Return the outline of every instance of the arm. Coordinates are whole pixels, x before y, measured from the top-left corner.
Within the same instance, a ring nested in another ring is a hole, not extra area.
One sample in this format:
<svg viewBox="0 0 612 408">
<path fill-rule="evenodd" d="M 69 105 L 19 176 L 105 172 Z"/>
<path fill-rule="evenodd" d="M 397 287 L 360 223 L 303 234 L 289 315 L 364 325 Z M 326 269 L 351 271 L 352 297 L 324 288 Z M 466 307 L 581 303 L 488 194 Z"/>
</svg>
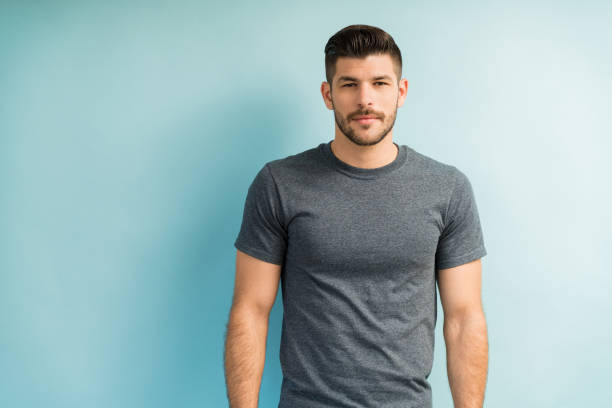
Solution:
<svg viewBox="0 0 612 408">
<path fill-rule="evenodd" d="M 282 266 L 262 261 L 238 250 L 236 258 L 236 272 L 234 294 L 227 330 L 224 359 L 227 394 L 230 408 L 257 408 L 262 375 L 264 367 L 269 314 L 275 300 Z"/>
<path fill-rule="evenodd" d="M 488 351 L 487 328 L 481 300 L 481 261 L 478 259 L 466 264 L 451 268 L 439 270 L 438 284 L 442 306 L 444 311 L 444 323 L 443 330 L 446 347 L 448 377 L 455 408 L 482 408 L 486 383 L 488 364 Z"/>
</svg>

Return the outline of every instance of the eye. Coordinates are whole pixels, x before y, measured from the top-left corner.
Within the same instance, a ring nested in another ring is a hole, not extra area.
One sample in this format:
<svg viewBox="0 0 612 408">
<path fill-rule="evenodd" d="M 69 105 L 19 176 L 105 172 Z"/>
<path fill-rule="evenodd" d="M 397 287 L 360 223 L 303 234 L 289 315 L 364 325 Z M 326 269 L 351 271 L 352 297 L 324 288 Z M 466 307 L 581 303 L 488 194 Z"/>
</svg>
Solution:
<svg viewBox="0 0 612 408">
<path fill-rule="evenodd" d="M 356 84 L 353 83 L 349 83 L 342 86 L 343 87 L 350 87 Z M 387 85 L 387 83 L 382 81 L 378 81 L 374 83 L 377 84 Z"/>
</svg>

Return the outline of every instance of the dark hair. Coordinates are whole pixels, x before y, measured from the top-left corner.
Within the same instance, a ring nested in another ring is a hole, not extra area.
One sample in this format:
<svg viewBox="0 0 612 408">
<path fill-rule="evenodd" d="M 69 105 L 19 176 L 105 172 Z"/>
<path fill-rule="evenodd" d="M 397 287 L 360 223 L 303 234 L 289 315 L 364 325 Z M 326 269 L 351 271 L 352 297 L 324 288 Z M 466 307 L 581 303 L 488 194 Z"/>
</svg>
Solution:
<svg viewBox="0 0 612 408">
<path fill-rule="evenodd" d="M 342 29 L 333 35 L 328 41 L 325 47 L 325 64 L 326 78 L 331 87 L 333 78 L 336 71 L 336 62 L 339 57 L 349 57 L 364 58 L 373 54 L 389 54 L 394 62 L 394 67 L 398 82 L 401 78 L 402 66 L 401 52 L 392 37 L 385 31 L 377 27 L 366 25 L 351 25 Z"/>
</svg>

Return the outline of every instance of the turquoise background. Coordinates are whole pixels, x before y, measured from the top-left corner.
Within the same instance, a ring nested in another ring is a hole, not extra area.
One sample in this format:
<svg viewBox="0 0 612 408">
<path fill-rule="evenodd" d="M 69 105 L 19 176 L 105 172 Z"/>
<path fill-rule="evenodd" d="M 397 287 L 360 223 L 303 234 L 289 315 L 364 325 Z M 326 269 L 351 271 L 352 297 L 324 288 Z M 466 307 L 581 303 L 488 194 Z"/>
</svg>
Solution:
<svg viewBox="0 0 612 408">
<path fill-rule="evenodd" d="M 601 407 L 609 404 L 612 331 L 610 323 L 612 276 L 607 257 L 611 252 L 612 52 L 612 7 L 605 1 L 498 2 L 312 1 L 304 2 L 50 2 L 0 2 L 0 406 L 9 407 L 227 407 L 223 369 L 223 344 L 234 282 L 235 248 L 246 192 L 257 170 L 267 161 L 293 154 L 333 139 L 333 113 L 325 108 L 318 88 L 324 79 L 324 46 L 328 38 L 347 24 L 366 23 L 388 30 L 401 49 L 409 86 L 406 104 L 399 109 L 393 139 L 438 160 L 457 166 L 469 176 L 476 195 L 488 253 L 483 260 L 483 301 L 489 329 L 490 360 L 485 407 Z M 282 313 L 280 290 L 271 316 L 266 363 L 260 395 L 260 407 L 276 407 L 282 379 L 278 359 Z M 434 366 L 430 377 L 435 407 L 453 406 L 446 374 L 442 308 L 439 304 Z"/>
</svg>

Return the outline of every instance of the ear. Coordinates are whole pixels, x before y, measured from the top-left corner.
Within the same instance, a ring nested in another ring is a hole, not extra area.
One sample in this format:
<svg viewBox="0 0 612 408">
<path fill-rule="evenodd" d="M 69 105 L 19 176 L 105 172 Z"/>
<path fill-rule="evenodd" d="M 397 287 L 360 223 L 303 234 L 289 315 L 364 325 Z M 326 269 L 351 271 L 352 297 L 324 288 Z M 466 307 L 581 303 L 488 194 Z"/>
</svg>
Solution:
<svg viewBox="0 0 612 408">
<path fill-rule="evenodd" d="M 398 107 L 400 107 L 403 105 L 406 98 L 408 86 L 408 80 L 404 78 L 400 80 L 399 84 L 398 103 Z"/>
<path fill-rule="evenodd" d="M 330 85 L 329 83 L 324 81 L 321 85 L 321 93 L 325 104 L 329 110 L 333 110 L 332 100 L 331 99 L 331 90 Z"/>
</svg>

